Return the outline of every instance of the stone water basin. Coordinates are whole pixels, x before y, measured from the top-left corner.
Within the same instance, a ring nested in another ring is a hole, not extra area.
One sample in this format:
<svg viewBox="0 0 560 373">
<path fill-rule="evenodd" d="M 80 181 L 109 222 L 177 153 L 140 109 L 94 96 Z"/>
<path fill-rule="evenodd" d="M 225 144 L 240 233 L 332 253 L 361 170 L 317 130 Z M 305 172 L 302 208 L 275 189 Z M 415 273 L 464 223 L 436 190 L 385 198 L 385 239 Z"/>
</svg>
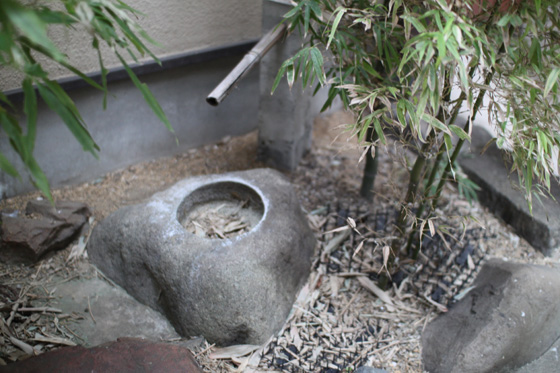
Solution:
<svg viewBox="0 0 560 373">
<path fill-rule="evenodd" d="M 88 252 L 94 264 L 108 277 L 121 286 L 141 302 L 163 313 L 182 336 L 204 336 L 209 342 L 224 346 L 234 344 L 261 344 L 282 327 L 289 313 L 296 295 L 307 279 L 316 240 L 301 209 L 292 185 L 280 173 L 269 169 L 257 169 L 246 171 L 195 177 L 183 180 L 167 190 L 156 194 L 143 204 L 125 207 L 112 214 L 96 227 L 89 241 Z"/>
</svg>

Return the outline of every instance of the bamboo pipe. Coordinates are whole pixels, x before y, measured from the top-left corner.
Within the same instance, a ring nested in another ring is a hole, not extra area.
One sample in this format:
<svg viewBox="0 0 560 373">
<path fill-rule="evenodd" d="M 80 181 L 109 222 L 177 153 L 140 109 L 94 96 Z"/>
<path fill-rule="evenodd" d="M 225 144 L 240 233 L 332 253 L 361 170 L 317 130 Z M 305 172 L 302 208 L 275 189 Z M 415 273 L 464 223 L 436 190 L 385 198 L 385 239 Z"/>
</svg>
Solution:
<svg viewBox="0 0 560 373">
<path fill-rule="evenodd" d="M 207 97 L 206 100 L 210 105 L 215 106 L 222 102 L 229 93 L 237 84 L 241 79 L 245 77 L 248 73 L 272 47 L 276 43 L 280 40 L 285 33 L 287 28 L 286 24 L 282 24 L 264 35 L 259 41 L 243 58 L 236 66 Z"/>
</svg>

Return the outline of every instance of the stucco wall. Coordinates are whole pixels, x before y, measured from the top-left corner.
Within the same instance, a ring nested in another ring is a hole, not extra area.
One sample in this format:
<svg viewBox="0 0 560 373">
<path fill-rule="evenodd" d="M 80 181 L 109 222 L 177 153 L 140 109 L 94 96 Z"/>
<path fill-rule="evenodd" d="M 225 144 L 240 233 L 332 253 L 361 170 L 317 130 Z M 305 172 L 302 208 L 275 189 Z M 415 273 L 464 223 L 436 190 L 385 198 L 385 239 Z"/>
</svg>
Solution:
<svg viewBox="0 0 560 373">
<path fill-rule="evenodd" d="M 163 46 L 150 48 L 160 57 L 177 54 L 189 51 L 215 47 L 258 38 L 261 34 L 261 22 L 262 0 L 158 0 L 127 0 L 126 3 L 147 15 L 138 20 L 152 38 Z M 72 30 L 62 27 L 49 29 L 50 34 L 60 48 L 68 55 L 71 62 L 78 68 L 87 73 L 98 71 L 97 55 L 91 48 L 91 37 L 83 30 Z M 12 71 L 0 68 L 0 92 L 18 88 L 22 78 Z M 51 64 L 47 64 L 53 78 L 62 78 L 70 75 L 67 70 Z M 104 49 L 104 58 L 108 68 L 119 65 L 117 60 L 108 49 Z"/>
</svg>

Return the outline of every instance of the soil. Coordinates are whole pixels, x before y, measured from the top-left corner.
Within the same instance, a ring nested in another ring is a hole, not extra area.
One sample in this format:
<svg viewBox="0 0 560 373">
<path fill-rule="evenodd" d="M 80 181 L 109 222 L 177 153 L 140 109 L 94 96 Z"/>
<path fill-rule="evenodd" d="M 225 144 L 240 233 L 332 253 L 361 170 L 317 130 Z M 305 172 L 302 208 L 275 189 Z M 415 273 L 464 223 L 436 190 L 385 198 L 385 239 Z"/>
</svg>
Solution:
<svg viewBox="0 0 560 373">
<path fill-rule="evenodd" d="M 293 173 L 284 173 L 294 184 L 310 223 L 320 242 L 309 282 L 300 294 L 293 311 L 282 331 L 264 347 L 245 357 L 223 354 L 220 359 L 213 359 L 221 351 L 203 341 L 192 349 L 205 372 L 252 370 L 312 371 L 318 368 L 330 369 L 368 365 L 396 372 L 422 372 L 420 337 L 423 327 L 440 312 L 445 311 L 445 304 L 436 302 L 405 281 L 379 296 L 369 279 L 381 270 L 391 230 L 381 232 L 364 223 L 364 216 L 373 211 L 377 213 L 395 210 L 406 186 L 406 170 L 410 163 L 410 154 L 404 153 L 397 143 L 391 142 L 380 152 L 380 161 L 373 202 L 364 201 L 358 194 L 363 164 L 358 161 L 363 151 L 345 130 L 344 125 L 354 120 L 348 112 L 337 112 L 315 119 L 313 148 Z M 120 207 L 137 203 L 187 177 L 264 167 L 255 157 L 257 145 L 257 133 L 251 133 L 173 156 L 131 166 L 84 184 L 65 187 L 52 191 L 56 200 L 80 201 L 90 205 L 95 221 L 100 221 Z M 555 259 L 545 258 L 477 203 L 470 204 L 458 196 L 453 186 L 448 186 L 444 193 L 438 219 L 432 221 L 436 227 L 454 227 L 456 234 L 440 235 L 451 252 L 464 232 L 481 253 L 481 257 L 503 257 L 512 260 L 550 265 L 556 263 Z M 0 292 L 18 291 L 22 306 L 37 298 L 49 299 L 49 294 L 38 290 L 54 278 L 76 278 L 92 276 L 93 269 L 78 243 L 58 252 L 33 266 L 0 264 L 0 281 L 7 286 L 0 286 Z M 14 318 L 15 311 L 2 310 L 3 322 L 19 322 L 27 328 L 41 322 L 37 327 L 50 335 L 56 335 L 58 325 L 42 321 L 44 317 Z M 0 201 L 0 209 L 23 210 L 28 200 L 42 198 L 38 192 Z M 5 335 L 1 342 L 12 347 L 11 353 L 3 352 L 1 363 L 20 358 L 26 354 Z M 471 258 L 467 261 L 473 274 L 478 263 Z M 43 350 L 60 346 L 55 342 L 41 345 Z M 79 342 L 79 336 L 67 335 L 65 339 Z M 228 213 L 224 224 L 236 219 Z M 353 268 L 352 274 L 342 268 Z"/>
</svg>

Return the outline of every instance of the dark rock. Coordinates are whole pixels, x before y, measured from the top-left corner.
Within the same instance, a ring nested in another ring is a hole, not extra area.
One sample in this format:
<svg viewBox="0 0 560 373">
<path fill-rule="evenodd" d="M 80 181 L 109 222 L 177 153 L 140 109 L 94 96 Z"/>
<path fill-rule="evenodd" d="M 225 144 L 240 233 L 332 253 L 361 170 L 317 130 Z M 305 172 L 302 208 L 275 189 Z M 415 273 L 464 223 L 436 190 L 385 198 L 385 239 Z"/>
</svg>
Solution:
<svg viewBox="0 0 560 373">
<path fill-rule="evenodd" d="M 86 373 L 97 372 L 112 373 L 163 372 L 191 372 L 195 373 L 202 372 L 191 353 L 188 349 L 173 344 L 157 343 L 134 338 L 120 338 L 116 342 L 112 342 L 96 347 L 88 349 L 80 346 L 60 348 L 29 359 L 4 366 L 0 366 L 0 373 L 39 373 L 43 372 L 72 373 Z"/>
<path fill-rule="evenodd" d="M 204 335 L 210 342 L 220 345 L 241 344 L 262 344 L 283 325 L 293 304 L 297 292 L 305 282 L 310 270 L 311 258 L 316 241 L 299 206 L 297 197 L 290 183 L 277 171 L 260 169 L 221 175 L 205 176 L 183 180 L 171 188 L 155 195 L 144 204 L 123 208 L 114 213 L 96 227 L 89 241 L 88 252 L 91 259 L 106 275 L 129 292 L 132 296 L 166 315 L 179 334 L 186 336 Z M 195 207 L 216 199 L 221 200 L 240 196 L 257 206 L 260 213 L 257 223 L 251 230 L 238 236 L 225 239 L 212 239 L 191 234 L 179 221 Z"/>
<path fill-rule="evenodd" d="M 551 192 L 556 201 L 546 197 L 541 197 L 542 203 L 534 198 L 532 204 L 533 208 L 532 215 L 522 192 L 512 186 L 517 183 L 517 174 L 508 174 L 508 167 L 504 162 L 502 153 L 495 144 L 490 145 L 483 155 L 479 155 L 486 144 L 491 138 L 490 134 L 480 127 L 474 127 L 472 138 L 471 153 L 464 153 L 459 161 L 461 167 L 471 180 L 475 182 L 481 189 L 478 193 L 479 201 L 488 207 L 492 212 L 514 228 L 518 234 L 527 240 L 532 246 L 541 251 L 546 255 L 552 255 L 554 251 L 560 244 L 560 186 L 555 178 L 551 178 Z"/>
<path fill-rule="evenodd" d="M 33 263 L 39 260 L 42 256 L 51 251 L 65 248 L 76 236 L 91 214 L 87 206 L 82 203 L 63 201 L 56 202 L 56 208 L 47 201 L 30 201 L 27 205 L 25 214 L 3 212 L 1 217 L 2 221 L 1 227 L 0 260 L 6 262 L 16 262 Z"/>
<path fill-rule="evenodd" d="M 448 312 L 440 316 L 427 326 L 422 335 L 422 352 L 424 367 L 428 372 L 465 372 L 510 372 L 537 359 L 547 351 L 560 336 L 560 270 L 546 267 L 512 263 L 494 259 L 485 264 L 473 285 L 473 289 Z"/>
</svg>

